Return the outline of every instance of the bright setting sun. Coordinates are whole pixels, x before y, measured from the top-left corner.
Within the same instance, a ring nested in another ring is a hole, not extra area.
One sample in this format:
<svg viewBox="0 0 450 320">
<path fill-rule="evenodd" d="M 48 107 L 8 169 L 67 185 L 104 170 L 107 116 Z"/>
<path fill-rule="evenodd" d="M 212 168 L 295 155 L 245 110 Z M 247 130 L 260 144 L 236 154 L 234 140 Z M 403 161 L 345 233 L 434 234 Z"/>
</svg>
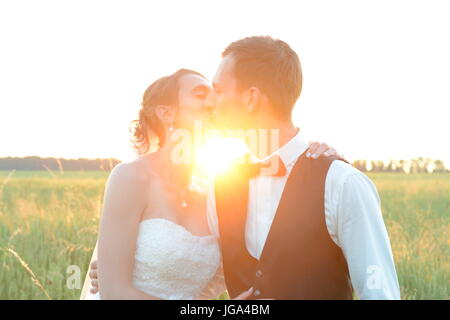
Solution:
<svg viewBox="0 0 450 320">
<path fill-rule="evenodd" d="M 238 138 L 227 138 L 215 137 L 207 139 L 203 145 L 199 148 L 196 159 L 196 174 L 210 178 L 227 170 L 235 160 L 248 152 L 248 148 L 244 141 Z"/>
</svg>

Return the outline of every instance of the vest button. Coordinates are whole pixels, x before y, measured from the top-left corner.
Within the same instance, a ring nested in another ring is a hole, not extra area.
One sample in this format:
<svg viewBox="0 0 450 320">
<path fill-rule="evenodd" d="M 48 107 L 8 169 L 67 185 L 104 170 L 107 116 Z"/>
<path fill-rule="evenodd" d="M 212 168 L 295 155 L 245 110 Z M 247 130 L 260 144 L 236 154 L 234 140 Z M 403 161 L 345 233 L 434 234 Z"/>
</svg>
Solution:
<svg viewBox="0 0 450 320">
<path fill-rule="evenodd" d="M 261 270 L 257 270 L 256 273 L 256 277 L 260 278 L 260 276 L 261 278 L 263 274 Z"/>
<path fill-rule="evenodd" d="M 256 289 L 253 294 L 255 297 L 259 296 L 261 294 L 260 290 Z"/>
</svg>

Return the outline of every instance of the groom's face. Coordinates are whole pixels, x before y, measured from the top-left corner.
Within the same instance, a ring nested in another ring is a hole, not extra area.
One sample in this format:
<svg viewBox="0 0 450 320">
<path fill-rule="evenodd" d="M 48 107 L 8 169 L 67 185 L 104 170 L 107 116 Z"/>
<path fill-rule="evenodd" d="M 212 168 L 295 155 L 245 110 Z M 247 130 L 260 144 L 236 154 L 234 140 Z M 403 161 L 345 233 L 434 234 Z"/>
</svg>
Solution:
<svg viewBox="0 0 450 320">
<path fill-rule="evenodd" d="M 239 92 L 236 79 L 233 72 L 234 64 L 234 59 L 232 55 L 224 57 L 216 72 L 213 81 L 213 85 L 215 100 L 215 115 L 220 125 L 226 128 L 244 128 L 248 126 L 248 119 L 243 97 L 241 93 Z"/>
</svg>

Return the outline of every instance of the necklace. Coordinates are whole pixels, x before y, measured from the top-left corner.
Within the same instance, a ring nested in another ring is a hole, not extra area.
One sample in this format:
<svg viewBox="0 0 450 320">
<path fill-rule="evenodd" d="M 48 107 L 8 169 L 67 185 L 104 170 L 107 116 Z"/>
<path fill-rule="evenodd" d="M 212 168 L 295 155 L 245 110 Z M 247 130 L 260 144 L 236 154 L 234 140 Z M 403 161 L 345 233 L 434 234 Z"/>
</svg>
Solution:
<svg viewBox="0 0 450 320">
<path fill-rule="evenodd" d="M 185 191 L 180 192 L 181 194 L 181 204 L 180 204 L 182 208 L 186 208 L 188 205 L 188 204 L 185 198 L 186 198 L 185 195 Z"/>
<path fill-rule="evenodd" d="M 164 167 L 159 169 L 161 170 L 153 173 L 158 176 L 161 180 L 165 181 L 174 191 L 176 195 L 176 206 L 179 206 L 184 209 L 188 207 L 188 203 L 187 199 L 188 197 L 187 192 L 192 191 L 193 191 L 192 184 L 192 180 L 187 189 L 185 188 L 180 187 L 174 182 L 173 175 L 171 171 L 172 170 L 166 170 L 168 169 Z"/>
<path fill-rule="evenodd" d="M 179 196 L 180 200 L 181 198 L 180 205 L 182 208 L 186 208 L 188 207 L 188 203 L 187 199 L 188 197 L 187 193 L 191 191 L 193 191 L 193 189 L 191 185 L 189 185 L 187 189 L 182 189 L 182 190 L 178 192 Z"/>
<path fill-rule="evenodd" d="M 189 206 L 188 200 L 189 196 L 189 192 L 194 190 L 192 185 L 192 181 L 191 180 L 187 188 L 185 187 L 180 187 L 180 184 L 175 183 L 173 176 L 169 170 L 169 174 L 165 176 L 161 174 L 158 174 L 161 178 L 165 180 L 165 182 L 169 184 L 174 191 L 176 195 L 176 206 L 185 209 Z"/>
</svg>

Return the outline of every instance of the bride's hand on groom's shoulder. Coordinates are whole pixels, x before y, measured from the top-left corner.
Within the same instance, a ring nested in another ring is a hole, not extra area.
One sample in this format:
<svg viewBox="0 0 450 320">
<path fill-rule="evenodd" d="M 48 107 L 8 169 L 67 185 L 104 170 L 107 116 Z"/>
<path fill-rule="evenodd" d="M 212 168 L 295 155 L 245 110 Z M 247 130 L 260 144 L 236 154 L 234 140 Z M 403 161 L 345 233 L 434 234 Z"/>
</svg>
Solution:
<svg viewBox="0 0 450 320">
<path fill-rule="evenodd" d="M 342 155 L 337 152 L 334 148 L 330 146 L 325 143 L 311 141 L 307 144 L 309 145 L 309 149 L 307 150 L 306 157 L 316 159 L 320 157 L 321 156 L 326 157 L 333 156 L 337 156 L 343 158 L 344 158 Z"/>
<path fill-rule="evenodd" d="M 248 290 L 243 292 L 231 300 L 250 300 L 250 299 L 252 295 L 254 290 L 253 287 L 249 289 Z M 255 299 L 258 300 L 273 300 L 275 299 L 266 298 L 264 299 Z"/>
<path fill-rule="evenodd" d="M 90 265 L 90 269 L 89 276 L 91 280 L 91 286 L 90 291 L 92 294 L 96 294 L 98 291 L 98 273 L 97 260 L 93 260 Z"/>
</svg>

